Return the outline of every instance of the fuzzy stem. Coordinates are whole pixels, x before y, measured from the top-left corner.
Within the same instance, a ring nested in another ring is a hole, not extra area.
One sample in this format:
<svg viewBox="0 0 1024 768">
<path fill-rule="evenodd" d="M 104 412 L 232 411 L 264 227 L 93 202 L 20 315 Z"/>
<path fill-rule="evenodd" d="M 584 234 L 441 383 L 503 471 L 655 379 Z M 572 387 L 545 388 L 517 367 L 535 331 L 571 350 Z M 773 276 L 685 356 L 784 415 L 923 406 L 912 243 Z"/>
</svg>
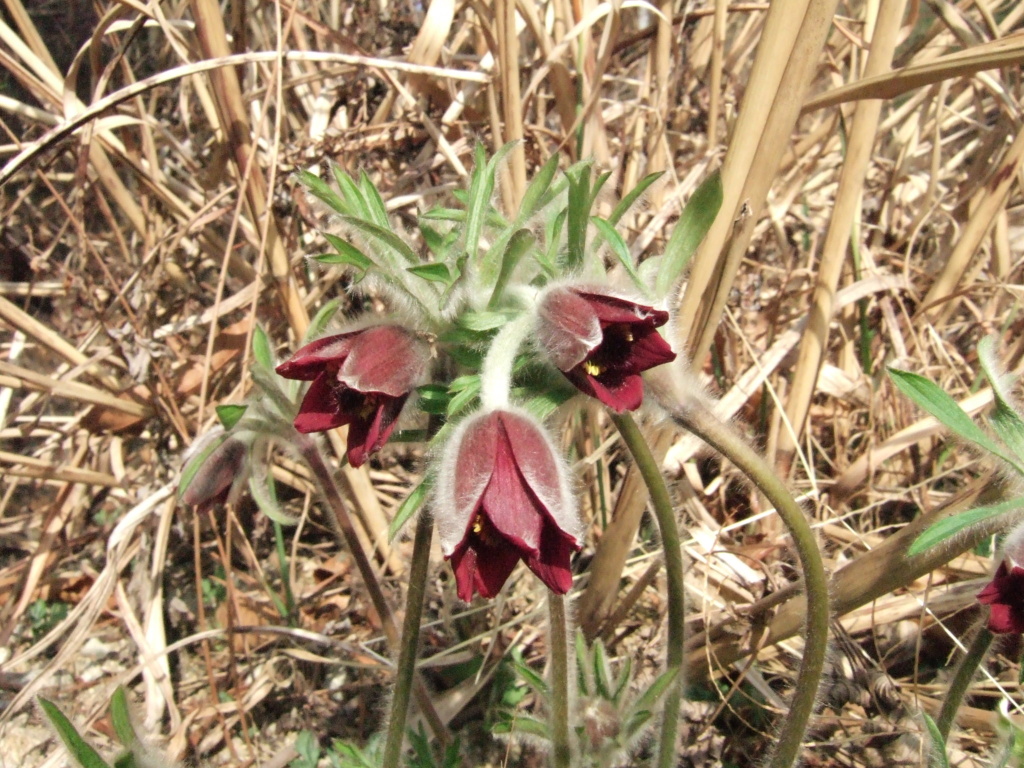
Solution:
<svg viewBox="0 0 1024 768">
<path fill-rule="evenodd" d="M 969 687 L 980 665 L 986 656 L 994 637 L 985 624 L 986 619 L 982 619 L 963 658 L 960 663 L 953 678 L 950 682 L 936 724 L 944 742 L 948 739 L 956 714 Z"/>
<path fill-rule="evenodd" d="M 531 312 L 524 312 L 500 330 L 493 340 L 483 363 L 481 373 L 481 403 L 486 410 L 508 407 L 513 368 L 519 348 L 534 325 L 534 319 Z"/>
<path fill-rule="evenodd" d="M 310 469 L 321 490 L 322 495 L 334 514 L 327 517 L 337 536 L 344 541 L 361 575 L 374 608 L 379 616 L 384 633 L 391 648 L 399 647 L 400 640 L 393 616 L 372 566 L 358 538 L 346 505 L 339 491 L 332 472 L 324 462 L 316 443 L 305 434 L 296 433 L 294 438 L 296 447 Z M 434 734 L 446 746 L 450 740 L 447 729 L 435 710 L 430 694 L 423 682 L 417 677 L 415 685 L 416 699 Z"/>
<path fill-rule="evenodd" d="M 562 595 L 550 592 L 548 597 L 550 621 L 551 679 L 551 719 L 553 754 L 553 765 L 557 768 L 570 768 L 572 761 L 569 734 L 569 660 L 565 603 Z"/>
<path fill-rule="evenodd" d="M 800 755 L 800 746 L 814 707 L 828 644 L 828 581 L 814 534 L 800 506 L 770 466 L 739 435 L 701 404 L 697 402 L 671 410 L 672 418 L 681 426 L 699 437 L 739 468 L 772 504 L 793 539 L 804 575 L 804 584 L 807 591 L 807 625 L 804 642 L 804 656 L 788 716 L 784 720 L 769 763 L 770 768 L 787 768 L 795 763 Z"/>
<path fill-rule="evenodd" d="M 659 527 L 664 552 L 668 597 L 668 643 L 666 663 L 668 668 L 681 669 L 684 656 L 684 593 L 683 562 L 678 528 L 670 496 L 662 474 L 645 438 L 631 416 L 626 413 L 610 415 L 634 460 L 647 487 Z M 678 679 L 667 694 L 664 705 L 657 763 L 658 768 L 672 768 L 676 763 L 676 737 L 682 693 L 681 683 Z"/>
<path fill-rule="evenodd" d="M 776 511 L 790 532 L 802 568 L 807 599 L 807 614 L 803 657 L 788 715 L 785 719 L 769 763 L 770 768 L 788 768 L 797 760 L 808 721 L 813 711 L 828 644 L 829 626 L 829 605 L 828 582 L 814 534 L 801 508 L 776 473 L 738 434 L 701 404 L 697 402 L 669 409 L 674 421 L 703 440 L 738 467 L 775 507 Z"/>
<path fill-rule="evenodd" d="M 430 548 L 433 531 L 433 521 L 431 515 L 420 513 L 416 526 L 409 577 L 405 616 L 403 621 L 400 651 L 396 669 L 396 679 L 391 705 L 383 762 L 383 766 L 398 766 L 404 737 L 409 700 L 415 677 L 418 645 L 429 561 Z"/>
</svg>

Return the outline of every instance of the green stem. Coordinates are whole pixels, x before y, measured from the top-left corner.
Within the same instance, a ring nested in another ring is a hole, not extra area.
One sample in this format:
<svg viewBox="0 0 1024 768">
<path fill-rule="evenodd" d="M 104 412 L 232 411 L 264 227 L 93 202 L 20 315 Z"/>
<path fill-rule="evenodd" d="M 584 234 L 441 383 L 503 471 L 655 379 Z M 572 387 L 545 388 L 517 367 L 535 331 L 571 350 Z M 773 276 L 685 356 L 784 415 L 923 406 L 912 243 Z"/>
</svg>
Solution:
<svg viewBox="0 0 1024 768">
<path fill-rule="evenodd" d="M 829 625 L 829 605 L 828 582 L 815 538 L 803 511 L 773 469 L 733 430 L 702 405 L 693 403 L 670 409 L 673 421 L 698 436 L 738 467 L 774 506 L 790 533 L 802 568 L 807 598 L 807 614 L 803 657 L 788 715 L 784 722 L 768 766 L 772 768 L 788 768 L 797 760 L 808 720 L 812 714 L 828 645 Z"/>
<path fill-rule="evenodd" d="M 668 604 L 668 630 L 667 667 L 681 669 L 684 657 L 684 595 L 683 562 L 678 528 L 672 503 L 664 478 L 644 436 L 630 415 L 626 413 L 610 415 L 631 454 L 648 489 L 662 539 L 667 580 Z M 657 764 L 658 768 L 671 768 L 676 765 L 676 738 L 682 694 L 682 684 L 678 679 L 666 696 L 664 706 Z"/>
<path fill-rule="evenodd" d="M 936 725 L 944 742 L 948 739 L 956 714 L 969 687 L 980 665 L 986 656 L 994 636 L 985 625 L 986 617 L 978 627 L 964 657 L 961 661 L 952 680 L 949 684 Z"/>
<path fill-rule="evenodd" d="M 569 674 L 567 625 L 564 596 L 553 593 L 548 595 L 550 622 L 549 638 L 551 653 L 551 718 L 553 753 L 553 765 L 557 768 L 568 768 L 572 765 L 571 749 L 569 737 Z"/>
<path fill-rule="evenodd" d="M 315 442 L 306 435 L 295 433 L 295 444 L 311 471 L 324 497 L 334 514 L 327 516 L 337 536 L 343 540 L 361 575 L 372 603 L 380 619 L 384 633 L 392 650 L 400 646 L 400 640 L 394 618 L 373 568 L 359 540 L 347 508 L 335 481 L 333 474 L 325 463 Z M 432 698 L 423 681 L 416 677 L 415 692 L 417 703 L 427 720 L 435 736 L 446 746 L 451 740 L 446 727 L 434 708 Z"/>
<path fill-rule="evenodd" d="M 402 629 L 400 650 L 396 670 L 396 677 L 390 712 L 383 764 L 387 768 L 398 766 L 404 738 L 408 706 L 415 677 L 418 645 L 426 587 L 430 548 L 433 531 L 433 521 L 430 515 L 421 512 L 417 521 L 414 538 L 405 613 Z"/>
<path fill-rule="evenodd" d="M 280 566 L 287 614 L 286 618 L 291 626 L 295 626 L 297 615 L 295 602 L 290 580 L 290 572 L 282 525 L 278 521 L 273 521 L 276 549 Z"/>
</svg>

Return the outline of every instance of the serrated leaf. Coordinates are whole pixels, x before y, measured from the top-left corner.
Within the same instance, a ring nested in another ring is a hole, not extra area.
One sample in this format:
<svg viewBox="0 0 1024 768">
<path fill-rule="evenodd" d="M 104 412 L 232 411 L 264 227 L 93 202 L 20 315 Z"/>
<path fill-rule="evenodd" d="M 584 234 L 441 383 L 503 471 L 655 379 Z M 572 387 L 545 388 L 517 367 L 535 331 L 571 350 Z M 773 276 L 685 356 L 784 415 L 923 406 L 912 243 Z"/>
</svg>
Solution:
<svg viewBox="0 0 1024 768">
<path fill-rule="evenodd" d="M 940 731 L 934 720 L 926 712 L 922 712 L 922 717 L 925 724 L 925 734 L 930 747 L 928 751 L 929 764 L 937 766 L 940 768 L 949 768 L 949 764 L 945 742 Z"/>
<path fill-rule="evenodd" d="M 1005 452 L 1002 448 L 986 434 L 956 402 L 952 397 L 927 378 L 905 371 L 889 367 L 888 373 L 900 391 L 957 435 L 974 443 L 980 447 L 1014 466 L 1024 475 L 1024 472 Z"/>
<path fill-rule="evenodd" d="M 388 528 L 388 540 L 390 543 L 406 523 L 423 505 L 433 484 L 426 478 L 417 485 L 405 498 L 396 513 Z"/>
<path fill-rule="evenodd" d="M 98 752 L 83 739 L 67 717 L 62 713 L 58 707 L 48 700 L 40 697 L 38 701 L 46 716 L 50 721 L 61 740 L 73 758 L 84 768 L 109 768 L 108 764 L 101 758 Z"/>
<path fill-rule="evenodd" d="M 340 214 L 346 214 L 350 213 L 349 207 L 341 197 L 327 183 L 311 172 L 303 170 L 296 173 L 299 181 L 316 197 Z"/>
<path fill-rule="evenodd" d="M 930 526 L 916 538 L 907 551 L 907 556 L 915 556 L 946 540 L 969 527 L 984 521 L 1012 511 L 1024 508 L 1024 495 L 1001 503 L 979 507 L 970 510 L 938 521 Z"/>
<path fill-rule="evenodd" d="M 439 262 L 422 264 L 406 268 L 406 271 L 428 281 L 437 282 L 447 285 L 452 282 L 452 276 L 447 265 Z"/>
<path fill-rule="evenodd" d="M 218 419 L 225 430 L 230 430 L 235 426 L 245 413 L 248 408 L 246 404 L 226 404 L 216 406 L 216 411 Z"/>
<path fill-rule="evenodd" d="M 691 258 L 709 230 L 717 216 L 722 203 L 723 195 L 720 172 L 716 170 L 701 184 L 691 197 L 684 209 L 668 241 L 655 284 L 655 294 L 659 297 L 667 296 L 682 274 Z"/>
<path fill-rule="evenodd" d="M 258 324 L 254 330 L 252 341 L 252 350 L 255 361 L 267 371 L 273 371 L 274 367 L 274 356 L 270 342 L 266 334 Z"/>
<path fill-rule="evenodd" d="M 315 315 L 310 322 L 310 324 L 304 336 L 303 345 L 307 344 L 324 334 L 328 325 L 340 307 L 342 302 L 341 298 L 335 298 L 325 303 Z"/>
<path fill-rule="evenodd" d="M 602 236 L 608 243 L 610 249 L 621 264 L 633 282 L 638 291 L 645 297 L 648 293 L 648 289 L 637 272 L 627 245 L 616 229 L 607 221 L 598 217 L 592 217 L 592 221 Z"/>
<path fill-rule="evenodd" d="M 111 719 L 115 734 L 122 745 L 130 748 L 138 739 L 131 721 L 126 693 L 123 686 L 118 686 L 111 697 L 110 708 Z"/>
</svg>

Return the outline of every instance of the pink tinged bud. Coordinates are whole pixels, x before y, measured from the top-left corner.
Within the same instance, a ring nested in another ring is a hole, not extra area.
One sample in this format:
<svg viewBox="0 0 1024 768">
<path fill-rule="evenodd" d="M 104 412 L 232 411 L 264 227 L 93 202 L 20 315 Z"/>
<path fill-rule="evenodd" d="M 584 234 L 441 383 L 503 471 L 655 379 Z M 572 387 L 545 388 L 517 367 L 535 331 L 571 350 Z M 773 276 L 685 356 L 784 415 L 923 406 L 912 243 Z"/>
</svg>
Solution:
<svg viewBox="0 0 1024 768">
<path fill-rule="evenodd" d="M 396 325 L 382 325 L 324 338 L 306 345 L 275 369 L 284 378 L 312 381 L 294 423 L 297 430 L 304 433 L 324 431 L 349 424 L 347 455 L 351 466 L 361 466 L 370 454 L 380 449 L 388 440 L 409 394 L 425 377 L 431 357 L 429 345 L 414 333 Z"/>
<path fill-rule="evenodd" d="M 593 289 L 555 287 L 545 294 L 538 309 L 538 341 L 550 359 L 580 391 L 598 399 L 618 412 L 637 409 L 641 404 L 643 396 L 642 372 L 675 359 L 676 355 L 657 331 L 670 318 L 667 312 Z"/>
<path fill-rule="evenodd" d="M 236 438 L 228 437 L 206 457 L 181 497 L 183 503 L 190 506 L 195 506 L 204 511 L 227 501 L 235 481 L 244 474 L 248 448 L 246 444 Z M 202 459 L 201 454 L 196 460 Z"/>
<path fill-rule="evenodd" d="M 518 411 L 496 410 L 470 417 L 451 438 L 442 459 L 435 501 L 435 515 L 443 552 L 452 563 L 459 598 L 468 602 L 476 591 L 486 598 L 496 596 L 520 559 L 555 593 L 564 594 L 572 587 L 571 553 L 580 548 L 581 531 L 573 499 L 563 467 L 548 437 L 532 417 Z"/>
</svg>

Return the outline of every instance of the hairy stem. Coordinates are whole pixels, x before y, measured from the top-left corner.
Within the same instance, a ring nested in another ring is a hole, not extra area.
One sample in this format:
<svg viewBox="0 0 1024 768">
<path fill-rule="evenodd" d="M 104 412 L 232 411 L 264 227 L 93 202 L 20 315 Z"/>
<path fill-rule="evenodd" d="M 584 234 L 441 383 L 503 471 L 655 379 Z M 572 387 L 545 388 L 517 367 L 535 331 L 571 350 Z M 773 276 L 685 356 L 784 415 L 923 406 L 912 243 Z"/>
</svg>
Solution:
<svg viewBox="0 0 1024 768">
<path fill-rule="evenodd" d="M 409 701 L 415 679 L 416 663 L 423 605 L 426 587 L 430 548 L 433 531 L 433 521 L 431 515 L 420 513 L 415 532 L 406 603 L 406 613 L 403 621 L 400 650 L 396 671 L 396 680 L 391 704 L 383 766 L 399 765 Z"/>
<path fill-rule="evenodd" d="M 629 413 L 610 415 L 635 462 L 648 489 L 662 539 L 667 580 L 668 602 L 668 645 L 666 663 L 668 668 L 681 669 L 684 656 L 684 597 L 683 564 L 678 528 L 670 496 L 662 474 L 641 431 Z M 677 680 L 665 697 L 657 762 L 658 768 L 673 768 L 677 760 L 675 745 L 682 693 L 681 681 Z"/>
<path fill-rule="evenodd" d="M 333 512 L 328 518 L 337 536 L 343 540 L 358 569 L 369 594 L 370 600 L 380 619 L 383 630 L 390 647 L 394 649 L 400 647 L 400 639 L 394 618 L 371 563 L 358 538 L 346 505 L 339 491 L 332 472 L 324 461 L 315 441 L 305 435 L 296 433 L 296 446 L 312 473 L 325 499 Z M 427 720 L 436 738 L 446 745 L 451 741 L 446 727 L 434 708 L 431 696 L 424 683 L 417 677 L 415 684 L 415 694 L 417 703 Z"/>
<path fill-rule="evenodd" d="M 963 658 L 960 663 L 953 678 L 950 682 L 936 724 L 944 742 L 947 740 L 957 713 L 964 697 L 980 665 L 986 656 L 994 637 L 985 624 L 986 619 L 982 619 Z"/>
<path fill-rule="evenodd" d="M 828 582 L 815 538 L 803 511 L 773 469 L 732 429 L 698 402 L 669 408 L 673 420 L 682 427 L 698 436 L 738 467 L 774 506 L 790 533 L 803 571 L 807 602 L 804 653 L 788 715 L 785 719 L 769 764 L 773 768 L 788 768 L 797 760 L 807 724 L 813 710 L 827 649 L 829 628 L 829 605 Z"/>
<path fill-rule="evenodd" d="M 548 592 L 550 623 L 549 638 L 551 653 L 551 719 L 553 754 L 553 765 L 557 768 L 569 768 L 572 762 L 569 735 L 569 662 L 565 603 L 564 596 Z"/>
</svg>

